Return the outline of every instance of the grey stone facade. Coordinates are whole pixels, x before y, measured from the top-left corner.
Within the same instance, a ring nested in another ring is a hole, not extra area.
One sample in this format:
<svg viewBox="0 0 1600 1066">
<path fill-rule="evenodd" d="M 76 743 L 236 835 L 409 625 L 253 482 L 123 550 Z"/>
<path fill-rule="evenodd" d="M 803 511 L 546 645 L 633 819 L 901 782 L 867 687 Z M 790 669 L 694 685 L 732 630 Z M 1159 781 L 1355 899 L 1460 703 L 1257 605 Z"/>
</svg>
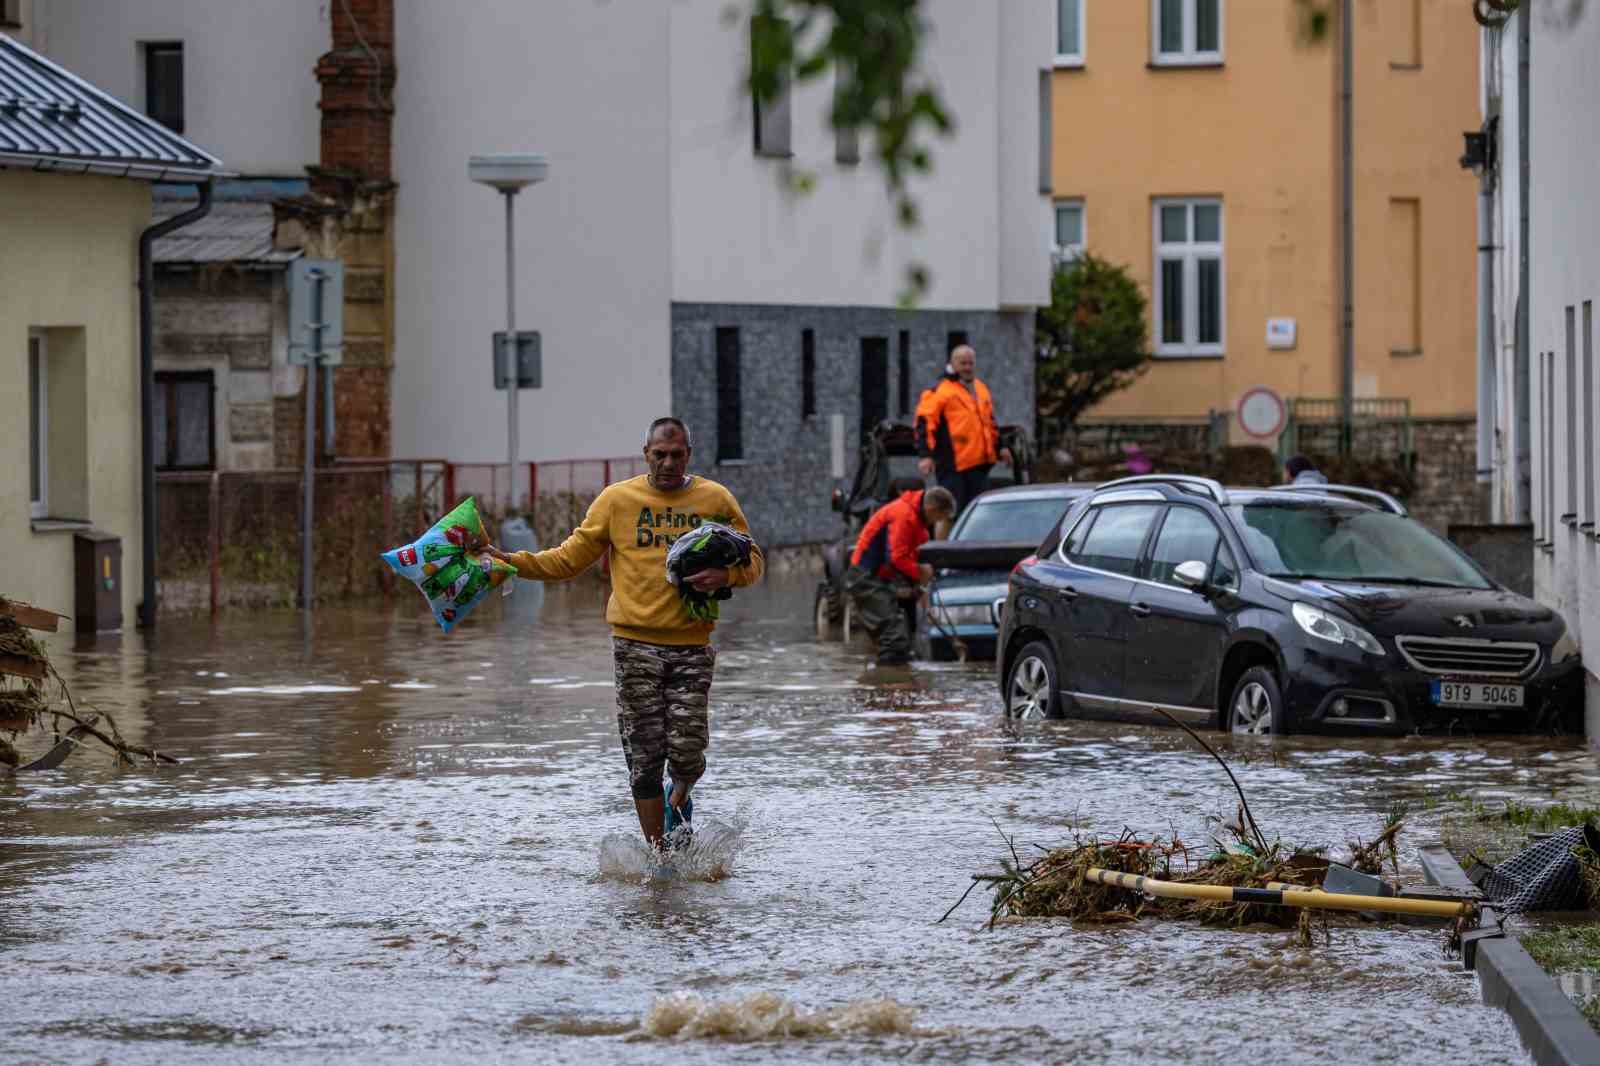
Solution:
<svg viewBox="0 0 1600 1066">
<path fill-rule="evenodd" d="M 862 426 L 862 338 L 887 339 L 887 417 L 910 422 L 922 390 L 934 386 L 948 358 L 949 334 L 961 330 L 978 353 L 978 374 L 991 390 L 1000 424 L 1034 422 L 1033 312 L 899 310 L 888 308 L 674 303 L 672 310 L 672 409 L 694 432 L 695 469 L 727 485 L 739 499 L 760 541 L 774 546 L 813 543 L 837 537 L 842 521 L 831 509 L 830 415 L 844 415 L 847 476 L 854 473 Z M 738 328 L 742 457 L 734 462 L 718 459 L 718 328 Z M 802 407 L 802 332 L 815 331 L 815 414 L 804 415 Z M 901 410 L 900 331 L 909 332 L 907 410 Z"/>
</svg>

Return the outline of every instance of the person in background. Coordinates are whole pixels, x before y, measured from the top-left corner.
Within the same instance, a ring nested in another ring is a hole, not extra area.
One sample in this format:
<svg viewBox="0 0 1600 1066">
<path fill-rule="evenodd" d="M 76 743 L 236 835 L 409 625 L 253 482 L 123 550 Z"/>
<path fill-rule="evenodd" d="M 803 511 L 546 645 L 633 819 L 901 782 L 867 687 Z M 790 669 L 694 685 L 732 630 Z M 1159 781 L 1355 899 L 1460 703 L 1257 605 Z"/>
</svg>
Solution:
<svg viewBox="0 0 1600 1066">
<path fill-rule="evenodd" d="M 974 348 L 963 344 L 952 351 L 946 372 L 936 387 L 923 393 L 916 412 L 916 439 L 922 476 L 935 475 L 940 486 L 949 491 L 956 501 L 954 517 L 975 497 L 987 489 L 989 472 L 996 459 L 1009 464 L 1013 460 L 1010 450 L 999 447 L 999 434 L 989 389 L 976 375 L 976 356 Z"/>
<path fill-rule="evenodd" d="M 1284 467 L 1286 476 L 1285 481 L 1290 484 L 1329 484 L 1329 479 L 1316 469 L 1315 465 L 1303 454 L 1296 454 L 1287 460 Z"/>
<path fill-rule="evenodd" d="M 954 496 L 942 486 L 919 491 L 909 491 L 874 512 L 861 532 L 845 577 L 845 588 L 852 601 L 853 610 L 878 643 L 877 661 L 881 666 L 909 663 L 913 641 L 902 600 L 914 598 L 932 575 L 931 568 L 917 561 L 917 549 L 926 542 L 937 524 L 952 519 L 956 506 Z"/>
</svg>

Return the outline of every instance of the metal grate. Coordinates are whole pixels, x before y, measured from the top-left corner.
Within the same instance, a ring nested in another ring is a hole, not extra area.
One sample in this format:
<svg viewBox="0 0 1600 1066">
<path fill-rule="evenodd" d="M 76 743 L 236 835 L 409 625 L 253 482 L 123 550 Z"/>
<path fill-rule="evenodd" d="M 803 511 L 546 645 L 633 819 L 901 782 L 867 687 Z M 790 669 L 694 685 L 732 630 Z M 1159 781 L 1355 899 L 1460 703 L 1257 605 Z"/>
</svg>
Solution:
<svg viewBox="0 0 1600 1066">
<path fill-rule="evenodd" d="M 1536 644 L 1479 640 L 1401 636 L 1395 640 L 1402 654 L 1414 668 L 1427 673 L 1443 675 L 1517 678 L 1532 672 L 1538 664 L 1541 652 Z"/>
</svg>

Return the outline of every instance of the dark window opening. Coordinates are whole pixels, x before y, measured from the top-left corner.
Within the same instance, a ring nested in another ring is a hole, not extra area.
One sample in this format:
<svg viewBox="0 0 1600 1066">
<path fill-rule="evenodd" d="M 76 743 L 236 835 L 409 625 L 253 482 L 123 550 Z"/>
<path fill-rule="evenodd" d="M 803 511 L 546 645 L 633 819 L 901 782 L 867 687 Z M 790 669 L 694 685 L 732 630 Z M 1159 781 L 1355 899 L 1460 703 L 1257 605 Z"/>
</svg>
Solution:
<svg viewBox="0 0 1600 1066">
<path fill-rule="evenodd" d="M 776 91 L 768 98 L 752 92 L 753 132 L 753 147 L 756 155 L 783 158 L 791 158 L 790 77 L 782 76 Z M 787 35 L 792 27 L 784 20 L 758 16 L 751 21 L 751 39 L 752 53 L 765 44 L 768 37 L 774 35 Z"/>
<path fill-rule="evenodd" d="M 814 329 L 802 329 L 801 342 L 801 371 L 802 417 L 810 417 L 816 415 L 815 360 L 815 336 Z"/>
<path fill-rule="evenodd" d="M 889 410 L 888 361 L 888 339 L 884 337 L 867 337 L 861 339 L 861 425 L 862 439 L 866 438 L 879 423 L 887 419 Z"/>
<path fill-rule="evenodd" d="M 0 0 L 0 27 L 13 28 L 21 28 L 20 0 Z"/>
<path fill-rule="evenodd" d="M 961 330 L 947 332 L 947 340 L 946 347 L 947 361 L 956 348 L 968 344 L 968 335 L 966 331 Z"/>
<path fill-rule="evenodd" d="M 900 330 L 898 337 L 898 409 L 901 416 L 908 416 L 911 412 L 910 347 L 910 330 Z"/>
<path fill-rule="evenodd" d="M 741 359 L 740 334 L 738 327 L 718 327 L 716 332 L 717 450 L 718 461 L 742 459 L 742 398 L 740 380 Z"/>
<path fill-rule="evenodd" d="M 176 133 L 184 133 L 183 44 L 176 42 L 146 44 L 144 48 L 145 68 L 145 110 L 150 117 Z"/>
<path fill-rule="evenodd" d="M 156 373 L 152 420 L 155 431 L 156 468 L 168 470 L 202 470 L 215 468 L 215 427 L 213 415 L 214 384 L 212 371 Z"/>
</svg>

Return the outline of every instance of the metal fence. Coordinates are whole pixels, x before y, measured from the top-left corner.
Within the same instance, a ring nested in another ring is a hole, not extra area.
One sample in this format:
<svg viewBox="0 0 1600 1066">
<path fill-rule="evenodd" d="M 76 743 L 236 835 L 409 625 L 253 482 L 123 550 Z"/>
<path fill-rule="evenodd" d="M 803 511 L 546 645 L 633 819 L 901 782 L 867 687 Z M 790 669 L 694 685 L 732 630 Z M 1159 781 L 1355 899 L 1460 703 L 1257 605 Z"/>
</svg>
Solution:
<svg viewBox="0 0 1600 1066">
<path fill-rule="evenodd" d="M 381 552 L 415 538 L 461 499 L 474 495 L 491 530 L 512 512 L 529 516 L 544 546 L 560 541 L 582 518 L 592 500 L 606 484 L 643 472 L 642 457 L 529 462 L 511 479 L 508 464 L 452 463 L 442 459 L 348 460 L 316 470 L 313 545 L 317 598 L 327 600 L 391 593 L 393 575 L 377 561 Z M 163 608 L 218 610 L 229 605 L 289 605 L 296 601 L 299 585 L 303 471 L 270 469 L 253 471 L 165 472 L 157 473 L 157 575 Z"/>
<path fill-rule="evenodd" d="M 1403 470 L 1412 469 L 1413 441 L 1413 421 L 1409 398 L 1359 398 L 1352 401 L 1352 420 L 1348 451 L 1350 456 L 1359 459 L 1397 459 Z M 1295 397 L 1288 400 L 1288 419 L 1279 440 L 1280 460 L 1301 453 L 1330 457 L 1345 455 L 1342 401 L 1338 398 Z"/>
</svg>

